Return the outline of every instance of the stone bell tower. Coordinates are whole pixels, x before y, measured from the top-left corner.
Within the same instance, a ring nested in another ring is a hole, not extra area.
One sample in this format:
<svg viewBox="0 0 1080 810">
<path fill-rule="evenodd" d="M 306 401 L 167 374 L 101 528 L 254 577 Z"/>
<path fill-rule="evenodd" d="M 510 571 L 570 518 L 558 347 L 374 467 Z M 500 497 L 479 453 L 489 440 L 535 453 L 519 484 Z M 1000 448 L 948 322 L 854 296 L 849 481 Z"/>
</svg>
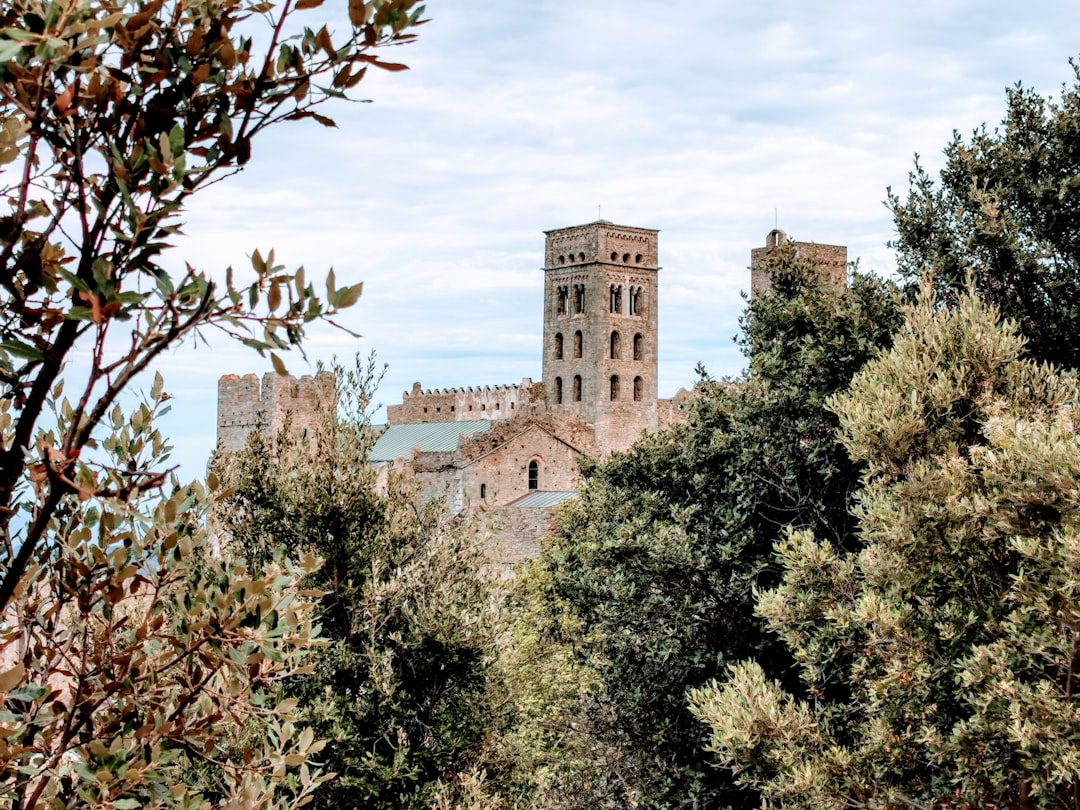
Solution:
<svg viewBox="0 0 1080 810">
<path fill-rule="evenodd" d="M 543 380 L 546 404 L 550 411 L 572 416 L 594 426 L 597 449 L 603 454 L 629 447 L 645 429 L 656 428 L 657 370 L 657 292 L 658 262 L 656 230 L 623 226 L 600 220 L 589 224 L 547 231 L 545 255 Z"/>
</svg>

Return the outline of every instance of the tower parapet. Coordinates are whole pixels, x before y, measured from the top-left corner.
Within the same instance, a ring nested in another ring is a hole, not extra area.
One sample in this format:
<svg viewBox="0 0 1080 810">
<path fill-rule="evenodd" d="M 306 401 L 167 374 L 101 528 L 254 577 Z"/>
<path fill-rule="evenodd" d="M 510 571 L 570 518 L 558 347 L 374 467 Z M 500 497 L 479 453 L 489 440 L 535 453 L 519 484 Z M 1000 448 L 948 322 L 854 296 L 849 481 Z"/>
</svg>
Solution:
<svg viewBox="0 0 1080 810">
<path fill-rule="evenodd" d="M 751 297 L 766 292 L 771 288 L 771 271 L 773 265 L 785 249 L 793 251 L 794 257 L 817 268 L 826 284 L 841 288 L 846 286 L 847 274 L 847 247 L 843 246 L 791 241 L 783 230 L 775 229 L 767 235 L 765 247 L 751 249 Z"/>
<path fill-rule="evenodd" d="M 299 378 L 268 372 L 260 380 L 254 373 L 241 376 L 232 374 L 222 376 L 218 383 L 217 436 L 219 449 L 225 452 L 235 452 L 243 447 L 249 434 L 254 430 L 279 431 L 288 423 L 295 429 L 310 430 L 314 428 L 321 415 L 336 402 L 334 374 L 330 372 L 320 372 L 317 376 L 305 375 Z"/>
</svg>

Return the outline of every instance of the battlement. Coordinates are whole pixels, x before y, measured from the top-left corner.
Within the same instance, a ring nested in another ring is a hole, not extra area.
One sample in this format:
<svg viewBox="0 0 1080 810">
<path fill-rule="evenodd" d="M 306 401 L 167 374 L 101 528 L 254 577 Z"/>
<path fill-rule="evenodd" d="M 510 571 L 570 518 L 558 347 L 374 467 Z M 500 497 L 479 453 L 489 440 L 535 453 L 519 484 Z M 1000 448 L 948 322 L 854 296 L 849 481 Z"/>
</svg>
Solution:
<svg viewBox="0 0 1080 810">
<path fill-rule="evenodd" d="M 423 422 L 442 422 L 465 421 L 478 419 L 501 420 L 520 415 L 533 407 L 536 397 L 532 380 L 526 376 L 520 384 L 495 385 L 439 389 L 424 389 L 419 382 L 414 384 L 411 391 L 403 392 L 402 404 L 387 406 L 387 419 L 389 424 L 401 424 Z"/>
<path fill-rule="evenodd" d="M 217 433 L 219 448 L 225 452 L 235 452 L 243 447 L 249 433 L 257 429 L 277 432 L 289 421 L 297 429 L 312 429 L 324 408 L 336 401 L 334 375 L 330 372 L 322 372 L 315 376 L 305 375 L 300 378 L 268 372 L 260 380 L 255 374 L 238 375 L 232 374 L 221 376 L 218 383 Z"/>
</svg>

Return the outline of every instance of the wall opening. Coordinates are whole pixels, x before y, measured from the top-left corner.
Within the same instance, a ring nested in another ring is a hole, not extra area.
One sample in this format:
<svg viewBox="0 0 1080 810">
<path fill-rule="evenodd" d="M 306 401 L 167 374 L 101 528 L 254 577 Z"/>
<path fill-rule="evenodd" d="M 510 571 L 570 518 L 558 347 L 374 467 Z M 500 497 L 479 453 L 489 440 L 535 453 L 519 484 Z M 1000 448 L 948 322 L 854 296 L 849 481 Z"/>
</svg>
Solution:
<svg viewBox="0 0 1080 810">
<path fill-rule="evenodd" d="M 573 398 L 576 403 L 582 401 L 582 379 L 580 375 L 575 375 L 573 382 Z"/>
<path fill-rule="evenodd" d="M 486 489 L 486 483 L 480 483 L 480 499 L 485 501 L 487 492 Z"/>
<path fill-rule="evenodd" d="M 633 360 L 638 361 L 642 360 L 643 354 L 643 337 L 640 333 L 634 335 L 633 342 Z"/>
<path fill-rule="evenodd" d="M 574 286 L 574 314 L 583 314 L 585 307 L 585 284 L 578 284 Z"/>
<path fill-rule="evenodd" d="M 613 375 L 610 379 L 610 401 L 617 401 L 619 397 L 619 378 L 617 375 Z"/>
<path fill-rule="evenodd" d="M 610 290 L 609 311 L 616 314 L 621 313 L 622 291 L 621 285 L 611 285 Z"/>
<path fill-rule="evenodd" d="M 582 358 L 582 349 L 583 337 L 582 333 L 579 329 L 574 336 L 574 344 L 573 355 L 576 360 Z"/>
<path fill-rule="evenodd" d="M 554 399 L 556 404 L 562 404 L 563 400 L 563 383 L 561 377 L 556 377 L 554 383 Z"/>
<path fill-rule="evenodd" d="M 531 492 L 539 489 L 540 477 L 540 467 L 537 460 L 533 460 L 529 462 L 528 471 L 528 488 Z"/>
<path fill-rule="evenodd" d="M 554 356 L 556 360 L 562 360 L 564 355 L 563 337 L 562 333 L 556 333 L 554 340 Z"/>
<path fill-rule="evenodd" d="M 642 377 L 638 376 L 634 378 L 633 385 L 633 397 L 634 401 L 641 401 L 643 394 L 643 381 Z"/>
<path fill-rule="evenodd" d="M 620 336 L 618 331 L 612 331 L 610 338 L 609 355 L 610 359 L 620 359 Z"/>
<path fill-rule="evenodd" d="M 640 313 L 641 305 L 641 297 L 642 287 L 631 287 L 629 290 L 629 304 L 628 311 L 630 315 L 637 315 Z"/>
</svg>

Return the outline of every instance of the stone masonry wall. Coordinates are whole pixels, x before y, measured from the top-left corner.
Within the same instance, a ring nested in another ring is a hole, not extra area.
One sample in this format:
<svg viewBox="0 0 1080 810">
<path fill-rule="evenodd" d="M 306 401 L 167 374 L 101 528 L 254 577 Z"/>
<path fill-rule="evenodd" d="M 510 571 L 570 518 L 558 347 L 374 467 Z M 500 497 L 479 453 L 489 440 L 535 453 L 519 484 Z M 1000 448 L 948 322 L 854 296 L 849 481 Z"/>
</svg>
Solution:
<svg viewBox="0 0 1080 810">
<path fill-rule="evenodd" d="M 464 507 L 468 510 L 505 505 L 529 493 L 529 463 L 537 461 L 539 474 L 538 491 L 575 491 L 581 482 L 577 464 L 580 452 L 536 425 L 531 425 L 519 434 L 509 437 L 488 453 L 463 466 L 461 480 Z"/>
<path fill-rule="evenodd" d="M 487 513 L 492 532 L 491 564 L 508 576 L 512 566 L 538 556 L 546 540 L 553 531 L 558 508 L 504 508 L 490 509 Z"/>
<path fill-rule="evenodd" d="M 336 401 L 334 374 L 325 371 L 316 376 L 306 375 L 300 378 L 268 372 L 260 379 L 255 375 L 224 375 L 218 380 L 217 431 L 218 447 L 225 452 L 235 452 L 243 447 L 249 434 L 257 428 L 274 432 L 282 429 L 287 422 L 297 429 L 312 430 L 325 409 Z"/>
</svg>

